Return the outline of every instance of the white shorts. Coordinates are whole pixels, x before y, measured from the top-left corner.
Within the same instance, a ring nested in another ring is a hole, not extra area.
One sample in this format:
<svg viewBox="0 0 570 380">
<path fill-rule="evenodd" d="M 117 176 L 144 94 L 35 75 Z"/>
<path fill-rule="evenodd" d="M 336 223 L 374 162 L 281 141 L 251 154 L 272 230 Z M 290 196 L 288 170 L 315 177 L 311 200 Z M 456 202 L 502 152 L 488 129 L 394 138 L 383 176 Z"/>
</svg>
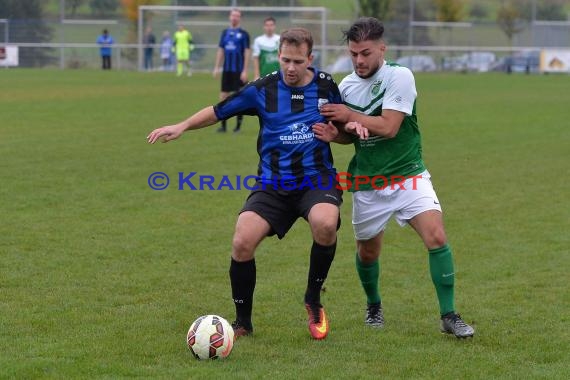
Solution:
<svg viewBox="0 0 570 380">
<path fill-rule="evenodd" d="M 390 218 L 394 215 L 397 222 L 400 226 L 404 226 L 414 217 L 423 212 L 430 210 L 442 210 L 438 199 L 431 182 L 429 172 L 426 170 L 413 178 L 409 178 L 401 184 L 396 184 L 381 190 L 358 191 L 353 193 L 353 208 L 352 223 L 356 240 L 368 240 L 373 238 L 385 229 Z"/>
</svg>

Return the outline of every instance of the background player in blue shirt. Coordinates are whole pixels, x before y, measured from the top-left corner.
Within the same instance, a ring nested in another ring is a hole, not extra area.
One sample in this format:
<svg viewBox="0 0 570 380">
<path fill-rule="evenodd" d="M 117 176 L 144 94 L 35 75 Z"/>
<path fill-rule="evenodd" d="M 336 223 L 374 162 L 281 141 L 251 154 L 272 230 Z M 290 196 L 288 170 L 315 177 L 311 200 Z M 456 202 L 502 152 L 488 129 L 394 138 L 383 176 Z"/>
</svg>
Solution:
<svg viewBox="0 0 570 380">
<path fill-rule="evenodd" d="M 101 35 L 98 37 L 97 42 L 100 46 L 100 55 L 102 59 L 102 70 L 111 70 L 111 63 L 112 47 L 111 47 L 114 42 L 114 40 L 110 34 L 109 36 L 108 30 L 104 29 Z"/>
<path fill-rule="evenodd" d="M 300 216 L 309 222 L 313 238 L 307 286 L 304 299 L 309 318 L 309 332 L 314 339 L 325 339 L 329 330 L 329 324 L 320 301 L 320 291 L 329 271 L 336 249 L 336 232 L 340 224 L 339 208 L 342 201 L 342 192 L 337 186 L 330 145 L 318 139 L 319 132 L 311 127 L 316 123 L 326 121 L 319 111 L 319 105 L 341 102 L 338 87 L 329 74 L 311 68 L 313 40 L 309 32 L 302 28 L 294 28 L 281 33 L 279 50 L 280 72 L 268 75 L 249 84 L 241 90 L 214 106 L 206 107 L 189 118 L 177 124 L 153 130 L 147 137 L 149 143 L 154 143 L 160 139 L 166 142 L 176 139 L 185 131 L 199 129 L 239 114 L 256 115 L 261 121 L 257 147 L 260 159 L 258 169 L 258 182 L 246 201 L 238 217 L 232 244 L 230 275 L 232 294 L 236 310 L 236 319 L 233 325 L 236 336 L 248 335 L 253 332 L 252 319 L 252 306 L 256 277 L 254 253 L 257 247 L 266 236 L 276 235 L 281 239 Z"/>
<path fill-rule="evenodd" d="M 232 9 L 229 16 L 231 26 L 223 31 L 220 37 L 213 75 L 217 77 L 223 61 L 222 79 L 220 97 L 220 101 L 224 100 L 233 92 L 237 91 L 247 83 L 248 79 L 248 69 L 250 53 L 250 37 L 247 31 L 240 27 L 241 17 L 241 11 L 238 9 Z M 237 123 L 234 132 L 239 131 L 244 117 L 240 115 L 237 118 Z M 226 121 L 222 119 L 222 124 L 217 132 L 226 132 Z"/>
</svg>

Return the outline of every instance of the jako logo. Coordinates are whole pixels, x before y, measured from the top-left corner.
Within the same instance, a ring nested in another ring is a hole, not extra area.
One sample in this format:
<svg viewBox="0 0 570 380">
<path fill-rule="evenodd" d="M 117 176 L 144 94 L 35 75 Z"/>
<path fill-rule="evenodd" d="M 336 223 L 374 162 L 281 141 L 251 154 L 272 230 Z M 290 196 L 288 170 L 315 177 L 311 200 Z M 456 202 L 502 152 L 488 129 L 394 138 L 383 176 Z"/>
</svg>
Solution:
<svg viewBox="0 0 570 380">
<path fill-rule="evenodd" d="M 302 94 L 292 94 L 291 97 L 291 99 L 296 100 L 304 100 L 304 95 Z"/>
</svg>

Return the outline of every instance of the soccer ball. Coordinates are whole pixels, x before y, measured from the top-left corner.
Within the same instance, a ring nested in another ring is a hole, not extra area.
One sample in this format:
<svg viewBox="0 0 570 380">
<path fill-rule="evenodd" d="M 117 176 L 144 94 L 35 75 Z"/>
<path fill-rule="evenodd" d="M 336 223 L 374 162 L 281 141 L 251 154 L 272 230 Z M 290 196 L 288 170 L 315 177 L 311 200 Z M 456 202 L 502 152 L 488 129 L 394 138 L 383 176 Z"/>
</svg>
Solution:
<svg viewBox="0 0 570 380">
<path fill-rule="evenodd" d="M 187 336 L 187 345 L 194 356 L 198 359 L 213 359 L 224 358 L 228 356 L 233 348 L 234 340 L 234 332 L 232 326 L 222 317 L 215 315 L 206 315 L 198 318 L 193 322 L 189 329 Z"/>
</svg>

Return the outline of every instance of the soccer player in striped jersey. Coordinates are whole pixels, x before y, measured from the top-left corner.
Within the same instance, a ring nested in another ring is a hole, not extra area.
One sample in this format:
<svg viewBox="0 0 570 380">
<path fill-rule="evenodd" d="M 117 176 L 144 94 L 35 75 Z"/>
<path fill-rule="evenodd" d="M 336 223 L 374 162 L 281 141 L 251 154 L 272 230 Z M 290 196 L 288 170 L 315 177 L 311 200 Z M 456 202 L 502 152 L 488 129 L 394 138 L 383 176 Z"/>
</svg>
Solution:
<svg viewBox="0 0 570 380">
<path fill-rule="evenodd" d="M 384 231 L 389 220 L 393 215 L 401 226 L 410 224 L 421 238 L 428 251 L 430 273 L 437 294 L 441 318 L 441 331 L 462 338 L 474 336 L 474 329 L 463 321 L 456 312 L 454 301 L 454 282 L 455 274 L 451 248 L 448 243 L 444 228 L 440 203 L 434 190 L 422 158 L 421 140 L 416 111 L 416 90 L 414 76 L 409 69 L 388 63 L 383 59 L 386 48 L 383 38 L 384 27 L 377 19 L 369 17 L 358 20 L 344 33 L 355 71 L 343 79 L 339 87 L 345 105 L 326 104 L 320 111 L 327 119 L 346 125 L 344 132 L 367 131 L 370 135 L 366 140 L 349 133 L 341 133 L 336 136 L 336 142 L 353 143 L 355 147 L 355 154 L 348 167 L 353 195 L 353 224 L 357 245 L 356 268 L 367 297 L 367 310 L 364 323 L 381 328 L 384 322 L 379 286 L 380 272 L 380 254 Z M 336 128 L 322 124 L 314 128 L 319 129 L 325 128 L 331 133 L 324 140 L 329 142 L 337 132 Z"/>
<path fill-rule="evenodd" d="M 334 258 L 336 247 L 336 232 L 340 224 L 339 208 L 342 202 L 342 191 L 337 187 L 336 174 L 329 144 L 318 139 L 312 129 L 314 123 L 324 122 L 325 118 L 319 112 L 319 106 L 328 103 L 341 103 L 338 87 L 330 75 L 310 67 L 313 59 L 312 51 L 313 41 L 311 34 L 304 28 L 292 28 L 281 33 L 279 51 L 280 71 L 261 78 L 214 106 L 206 107 L 181 123 L 156 129 L 149 134 L 148 141 L 153 144 L 160 139 L 171 141 L 181 136 L 184 131 L 202 128 L 234 116 L 244 114 L 258 116 L 260 127 L 257 144 L 259 159 L 257 181 L 238 217 L 232 244 L 230 275 L 232 294 L 236 310 L 236 319 L 233 324 L 236 337 L 253 333 L 252 316 L 253 295 L 256 281 L 255 250 L 266 236 L 277 235 L 281 240 L 299 217 L 304 218 L 309 224 L 313 239 L 310 251 L 309 270 L 304 302 L 309 318 L 308 323 L 311 336 L 315 339 L 324 339 L 329 331 L 329 324 L 320 299 L 320 292 Z"/>
<path fill-rule="evenodd" d="M 224 100 L 232 93 L 243 87 L 248 82 L 248 67 L 250 52 L 250 37 L 247 31 L 240 27 L 241 19 L 241 11 L 236 8 L 231 10 L 229 15 L 230 27 L 223 30 L 220 37 L 213 75 L 217 77 L 223 60 L 222 78 L 221 83 L 220 101 Z M 243 115 L 238 115 L 237 122 L 233 132 L 239 132 L 243 119 Z M 226 121 L 222 120 L 221 126 L 217 132 L 226 132 Z"/>
</svg>

